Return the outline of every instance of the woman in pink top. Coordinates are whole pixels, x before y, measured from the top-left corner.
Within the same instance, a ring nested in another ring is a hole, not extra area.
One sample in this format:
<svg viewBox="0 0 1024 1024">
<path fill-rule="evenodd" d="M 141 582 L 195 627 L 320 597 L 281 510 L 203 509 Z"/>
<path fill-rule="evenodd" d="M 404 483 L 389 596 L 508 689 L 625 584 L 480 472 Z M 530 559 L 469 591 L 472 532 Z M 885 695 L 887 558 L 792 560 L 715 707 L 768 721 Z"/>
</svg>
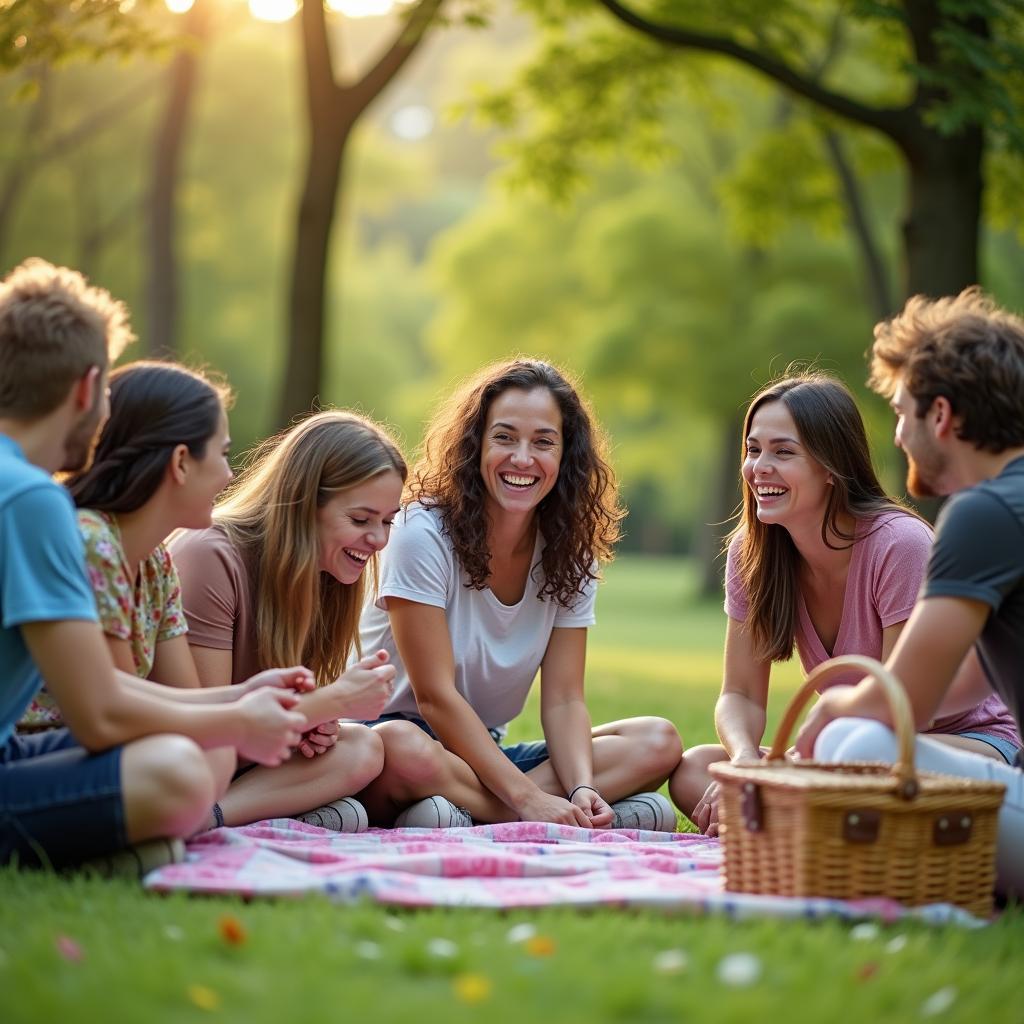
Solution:
<svg viewBox="0 0 1024 1024">
<path fill-rule="evenodd" d="M 886 660 L 912 609 L 930 556 L 932 533 L 926 522 L 885 494 L 872 467 L 863 422 L 850 392 L 841 382 L 823 373 L 807 373 L 784 379 L 757 394 L 744 421 L 742 521 L 732 533 L 728 548 L 725 609 L 728 615 L 722 691 L 715 708 L 715 723 L 722 745 L 700 745 L 686 751 L 669 784 L 673 799 L 704 833 L 717 834 L 717 788 L 708 771 L 709 764 L 729 758 L 734 762 L 761 758 L 771 663 L 790 659 L 795 644 L 806 672 L 835 655 L 856 653 Z M 1001 760 L 1013 761 L 1022 743 L 1009 711 L 994 694 L 970 712 L 935 719 L 928 731 L 943 742 Z M 859 672 L 829 683 L 857 683 Z"/>
</svg>

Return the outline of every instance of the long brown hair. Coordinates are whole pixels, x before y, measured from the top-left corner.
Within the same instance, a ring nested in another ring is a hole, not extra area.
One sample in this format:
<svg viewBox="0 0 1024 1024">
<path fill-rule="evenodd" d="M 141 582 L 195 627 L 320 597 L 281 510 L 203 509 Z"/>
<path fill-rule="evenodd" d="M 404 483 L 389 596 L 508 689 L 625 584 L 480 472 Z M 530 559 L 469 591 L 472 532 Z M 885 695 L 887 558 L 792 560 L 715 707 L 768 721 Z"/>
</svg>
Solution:
<svg viewBox="0 0 1024 1024">
<path fill-rule="evenodd" d="M 607 441 L 584 399 L 561 371 L 540 360 L 517 359 L 488 365 L 469 380 L 442 405 L 427 428 L 421 454 L 412 471 L 406 498 L 436 507 L 471 588 L 484 589 L 490 569 L 485 508 L 485 487 L 480 471 L 480 457 L 488 412 L 494 399 L 507 390 L 547 389 L 556 401 L 562 417 L 563 453 L 556 484 L 537 507 L 538 520 L 545 542 L 541 564 L 545 580 L 538 597 L 552 596 L 562 606 L 570 606 L 588 582 L 598 577 L 594 566 L 611 560 L 624 512 L 619 502 L 616 481 L 607 459 Z"/>
<path fill-rule="evenodd" d="M 342 672 L 350 651 L 358 648 L 358 622 L 365 590 L 363 575 L 355 584 L 345 585 L 321 570 L 316 513 L 335 493 L 359 485 L 385 472 L 394 471 L 405 481 L 408 467 L 396 443 L 381 427 L 360 416 L 342 410 L 317 412 L 259 445 L 243 471 L 215 507 L 214 520 L 248 559 L 254 575 L 255 615 L 259 662 L 263 667 L 304 664 L 315 674 L 319 686 L 334 681 Z M 377 555 L 372 558 L 372 572 L 376 581 Z"/>
<path fill-rule="evenodd" d="M 790 412 L 805 450 L 831 475 L 832 484 L 821 526 L 821 537 L 826 546 L 837 550 L 855 543 L 855 533 L 847 533 L 841 524 L 845 518 L 871 519 L 885 512 L 917 515 L 884 492 L 872 465 L 864 424 L 851 392 L 839 379 L 818 370 L 791 375 L 769 385 L 754 397 L 745 415 L 741 445 L 742 463 L 754 415 L 764 404 L 781 401 Z M 756 497 L 744 482 L 740 521 L 726 540 L 727 546 L 737 536 L 741 538 L 737 569 L 749 601 L 747 621 L 758 657 L 781 662 L 792 657 L 797 619 L 798 575 L 801 557 L 788 531 L 779 524 L 764 524 L 758 519 Z M 832 537 L 846 544 L 834 544 Z"/>
</svg>

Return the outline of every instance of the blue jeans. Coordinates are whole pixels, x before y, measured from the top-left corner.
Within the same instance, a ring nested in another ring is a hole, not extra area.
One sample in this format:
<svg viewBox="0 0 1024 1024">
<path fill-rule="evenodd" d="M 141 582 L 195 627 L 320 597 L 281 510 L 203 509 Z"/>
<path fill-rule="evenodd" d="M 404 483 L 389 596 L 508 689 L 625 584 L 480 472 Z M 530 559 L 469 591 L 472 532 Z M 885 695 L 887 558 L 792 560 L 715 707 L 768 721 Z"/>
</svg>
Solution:
<svg viewBox="0 0 1024 1024">
<path fill-rule="evenodd" d="M 546 743 L 543 741 L 530 741 L 504 746 L 500 743 L 501 737 L 497 729 L 488 729 L 489 733 L 509 760 L 525 774 L 549 759 Z M 427 723 L 420 717 L 398 712 L 383 715 L 376 720 L 361 723 L 370 727 L 389 721 L 408 721 L 418 726 L 436 741 L 436 735 Z"/>
<path fill-rule="evenodd" d="M 80 746 L 66 727 L 35 734 L 13 735 L 0 746 L 0 865 L 15 861 L 22 866 L 60 868 L 114 851 L 127 845 L 121 784 L 121 747 L 93 755 Z"/>
<path fill-rule="evenodd" d="M 1004 759 L 1009 765 L 1018 765 L 1022 749 L 1010 741 L 1002 737 L 983 732 L 967 731 L 956 735 L 984 742 L 994 748 Z"/>
</svg>

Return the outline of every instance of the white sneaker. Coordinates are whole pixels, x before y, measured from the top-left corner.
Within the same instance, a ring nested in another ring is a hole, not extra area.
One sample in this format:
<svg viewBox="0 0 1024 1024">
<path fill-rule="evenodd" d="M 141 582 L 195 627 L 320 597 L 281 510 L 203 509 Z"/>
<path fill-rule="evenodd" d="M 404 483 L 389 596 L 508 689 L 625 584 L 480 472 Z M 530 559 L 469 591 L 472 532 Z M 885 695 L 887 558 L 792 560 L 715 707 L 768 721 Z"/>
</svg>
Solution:
<svg viewBox="0 0 1024 1024">
<path fill-rule="evenodd" d="M 332 831 L 344 833 L 353 833 L 365 831 L 368 827 L 368 818 L 366 810 L 360 802 L 351 797 L 345 797 L 303 814 L 293 816 L 295 820 Z"/>
<path fill-rule="evenodd" d="M 185 858 L 185 843 L 179 838 L 154 838 L 131 845 L 113 853 L 83 863 L 77 869 L 106 878 L 124 877 L 141 879 L 150 871 L 169 864 L 182 863 Z"/>
<path fill-rule="evenodd" d="M 395 820 L 394 827 L 403 828 L 438 828 L 469 827 L 474 824 L 468 811 L 454 804 L 443 796 L 432 796 L 415 803 L 399 814 Z"/>
<path fill-rule="evenodd" d="M 611 826 L 614 829 L 625 828 L 674 833 L 677 829 L 677 820 L 674 808 L 668 799 L 659 793 L 649 792 L 635 795 L 610 805 L 615 815 Z"/>
</svg>

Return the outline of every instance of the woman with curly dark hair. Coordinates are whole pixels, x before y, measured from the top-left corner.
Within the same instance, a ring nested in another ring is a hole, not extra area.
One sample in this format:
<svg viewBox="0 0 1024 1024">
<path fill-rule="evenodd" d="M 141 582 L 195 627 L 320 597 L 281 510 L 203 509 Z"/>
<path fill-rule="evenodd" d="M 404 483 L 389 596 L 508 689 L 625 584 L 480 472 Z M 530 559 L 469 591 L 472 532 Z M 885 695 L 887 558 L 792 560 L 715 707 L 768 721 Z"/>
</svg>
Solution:
<svg viewBox="0 0 1024 1024">
<path fill-rule="evenodd" d="M 382 554 L 379 600 L 365 608 L 360 629 L 362 649 L 387 649 L 397 669 L 396 688 L 383 716 L 375 724 L 386 750 L 384 773 L 364 792 L 372 818 L 394 818 L 398 826 L 441 827 L 522 819 L 592 827 L 635 827 L 675 831 L 676 818 L 668 800 L 653 792 L 678 764 L 682 745 L 674 726 L 661 718 L 633 718 L 592 728 L 583 693 L 587 627 L 593 624 L 598 567 L 611 559 L 623 515 L 602 434 L 576 389 L 558 370 L 544 362 L 520 359 L 486 367 L 446 402 L 430 424 L 387 549 Z M 541 674 L 541 717 L 545 740 L 502 746 L 507 723 L 521 712 L 538 669 Z M 421 727 L 419 733 L 402 728 L 409 720 Z"/>
</svg>

